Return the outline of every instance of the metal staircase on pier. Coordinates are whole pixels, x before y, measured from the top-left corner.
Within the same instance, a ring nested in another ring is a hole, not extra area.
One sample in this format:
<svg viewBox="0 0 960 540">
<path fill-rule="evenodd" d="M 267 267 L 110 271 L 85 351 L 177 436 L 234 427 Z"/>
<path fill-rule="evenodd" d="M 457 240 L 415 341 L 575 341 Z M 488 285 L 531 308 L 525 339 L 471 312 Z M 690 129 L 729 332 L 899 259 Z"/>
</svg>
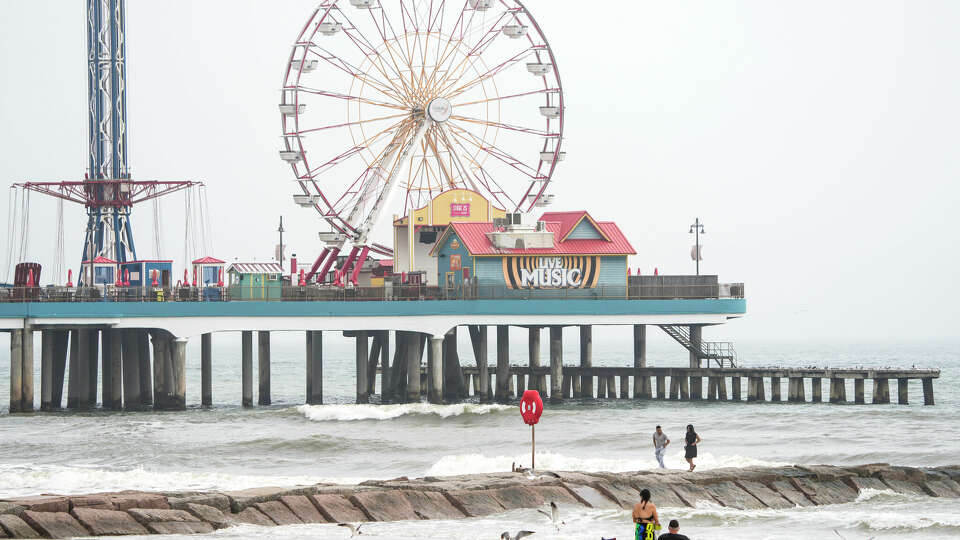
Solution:
<svg viewBox="0 0 960 540">
<path fill-rule="evenodd" d="M 732 342 L 706 342 L 701 340 L 697 344 L 691 339 L 689 325 L 659 325 L 660 328 L 689 351 L 695 354 L 698 358 L 707 360 L 708 368 L 711 360 L 716 361 L 718 368 L 737 368 L 737 355 Z"/>
</svg>

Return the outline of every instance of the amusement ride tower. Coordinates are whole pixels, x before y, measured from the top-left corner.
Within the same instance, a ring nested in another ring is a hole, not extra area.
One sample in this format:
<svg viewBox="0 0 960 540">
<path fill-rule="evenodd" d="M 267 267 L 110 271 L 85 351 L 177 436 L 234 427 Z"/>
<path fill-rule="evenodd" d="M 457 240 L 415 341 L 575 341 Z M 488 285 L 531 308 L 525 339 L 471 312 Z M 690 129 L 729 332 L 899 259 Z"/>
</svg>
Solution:
<svg viewBox="0 0 960 540">
<path fill-rule="evenodd" d="M 48 182 L 28 182 L 14 186 L 83 204 L 88 215 L 81 262 L 102 258 L 121 263 L 137 259 L 130 218 L 133 204 L 203 184 L 190 181 L 132 181 L 128 166 L 128 137 L 126 113 L 125 0 L 87 0 L 86 20 L 87 30 L 88 134 L 88 168 L 84 181 Z M 81 271 L 77 286 L 89 285 L 90 276 Z"/>
</svg>

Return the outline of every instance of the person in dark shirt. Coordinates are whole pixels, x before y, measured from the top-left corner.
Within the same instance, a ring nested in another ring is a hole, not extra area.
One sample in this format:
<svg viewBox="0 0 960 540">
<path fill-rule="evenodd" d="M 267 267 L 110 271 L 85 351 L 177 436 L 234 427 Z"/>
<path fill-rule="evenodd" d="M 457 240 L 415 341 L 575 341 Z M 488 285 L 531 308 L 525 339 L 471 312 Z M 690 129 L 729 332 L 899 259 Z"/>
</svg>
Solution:
<svg viewBox="0 0 960 540">
<path fill-rule="evenodd" d="M 677 519 L 672 519 L 668 525 L 669 532 L 660 536 L 658 540 L 688 540 L 690 539 L 686 536 L 678 533 L 679 529 L 679 523 Z"/>
</svg>

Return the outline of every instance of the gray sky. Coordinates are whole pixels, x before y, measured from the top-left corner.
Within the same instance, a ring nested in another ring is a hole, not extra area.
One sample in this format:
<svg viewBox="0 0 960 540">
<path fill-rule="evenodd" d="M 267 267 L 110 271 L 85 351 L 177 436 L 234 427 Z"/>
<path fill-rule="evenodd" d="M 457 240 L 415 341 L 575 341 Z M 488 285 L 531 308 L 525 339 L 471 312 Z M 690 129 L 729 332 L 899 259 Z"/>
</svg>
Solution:
<svg viewBox="0 0 960 540">
<path fill-rule="evenodd" d="M 707 339 L 954 339 L 960 318 L 955 208 L 960 197 L 956 151 L 960 113 L 959 33 L 960 3 L 949 1 L 649 1 L 600 3 L 595 10 L 580 2 L 529 0 L 525 3 L 550 40 L 565 87 L 567 158 L 555 173 L 556 210 L 588 209 L 597 219 L 617 221 L 639 251 L 629 264 L 646 272 L 691 273 L 689 225 L 697 215 L 706 223 L 703 271 L 747 284 L 749 316 L 707 333 Z M 137 179 L 197 179 L 208 184 L 215 255 L 228 260 L 272 257 L 277 217 L 284 214 L 289 247 L 306 255 L 317 253 L 315 212 L 294 206 L 290 168 L 279 159 L 278 90 L 287 53 L 315 1 L 128 1 L 128 107 L 131 168 Z M 85 168 L 86 108 L 84 1 L 4 0 L 0 4 L 0 58 L 4 71 L 0 102 L 0 181 L 81 179 Z M 56 203 L 33 197 L 29 258 L 53 265 Z M 183 267 L 183 196 L 175 195 L 161 203 L 165 255 Z M 67 264 L 77 270 L 84 220 L 80 207 L 65 213 Z M 141 257 L 152 256 L 152 209 L 148 203 L 134 212 L 134 229 Z M 0 259 L 5 259 L 9 238 L 0 236 Z"/>
</svg>

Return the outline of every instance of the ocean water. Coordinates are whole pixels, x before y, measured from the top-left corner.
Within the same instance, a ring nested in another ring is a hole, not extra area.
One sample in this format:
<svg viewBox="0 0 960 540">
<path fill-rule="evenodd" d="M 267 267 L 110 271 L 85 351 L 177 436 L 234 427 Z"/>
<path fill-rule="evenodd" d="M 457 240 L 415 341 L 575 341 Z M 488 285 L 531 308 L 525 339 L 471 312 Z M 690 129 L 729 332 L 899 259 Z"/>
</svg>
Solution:
<svg viewBox="0 0 960 540">
<path fill-rule="evenodd" d="M 530 465 L 530 434 L 515 406 L 468 403 L 435 406 L 426 404 L 353 405 L 354 367 L 352 340 L 325 333 L 325 406 L 305 406 L 303 334 L 274 332 L 272 343 L 273 406 L 241 409 L 239 334 L 214 335 L 214 408 L 202 409 L 199 404 L 199 339 L 188 345 L 188 412 L 7 414 L 9 368 L 7 335 L 0 335 L 0 496 L 134 489 L 158 490 L 225 489 L 330 481 L 349 483 L 402 476 L 445 475 L 509 470 L 512 464 Z M 937 406 L 924 407 L 919 381 L 910 385 L 911 405 L 668 402 L 623 400 L 579 401 L 547 408 L 537 431 L 537 466 L 543 470 L 628 471 L 656 466 L 649 438 L 656 423 L 679 442 L 685 425 L 693 422 L 703 439 L 697 468 L 795 464 L 857 464 L 879 462 L 919 466 L 960 465 L 960 349 L 950 344 L 808 344 L 738 342 L 744 365 L 912 366 L 941 367 L 943 376 L 935 384 Z M 960 536 L 960 505 L 956 501 L 874 491 L 849 504 L 806 509 L 743 511 L 711 506 L 662 510 L 662 518 L 677 518 L 690 538 L 955 538 Z M 537 538 L 632 538 L 628 512 L 562 508 L 566 525 L 558 532 L 532 509 L 458 522 L 432 521 L 366 525 L 364 534 L 384 538 L 498 538 L 503 530 L 534 529 Z M 272 528 L 236 527 L 209 536 L 226 538 L 347 538 L 347 530 L 326 524 Z M 594 335 L 595 365 L 629 365 L 632 361 L 629 329 L 596 329 Z M 652 336 L 647 359 L 654 366 L 683 366 L 686 352 L 667 340 Z M 526 359 L 525 330 L 511 333 L 511 353 L 516 362 Z M 576 332 L 568 332 L 563 346 L 567 363 L 577 363 Z M 474 361 L 465 331 L 461 333 L 461 360 L 466 366 Z M 670 468 L 685 467 L 679 443 L 666 458 Z"/>
</svg>

